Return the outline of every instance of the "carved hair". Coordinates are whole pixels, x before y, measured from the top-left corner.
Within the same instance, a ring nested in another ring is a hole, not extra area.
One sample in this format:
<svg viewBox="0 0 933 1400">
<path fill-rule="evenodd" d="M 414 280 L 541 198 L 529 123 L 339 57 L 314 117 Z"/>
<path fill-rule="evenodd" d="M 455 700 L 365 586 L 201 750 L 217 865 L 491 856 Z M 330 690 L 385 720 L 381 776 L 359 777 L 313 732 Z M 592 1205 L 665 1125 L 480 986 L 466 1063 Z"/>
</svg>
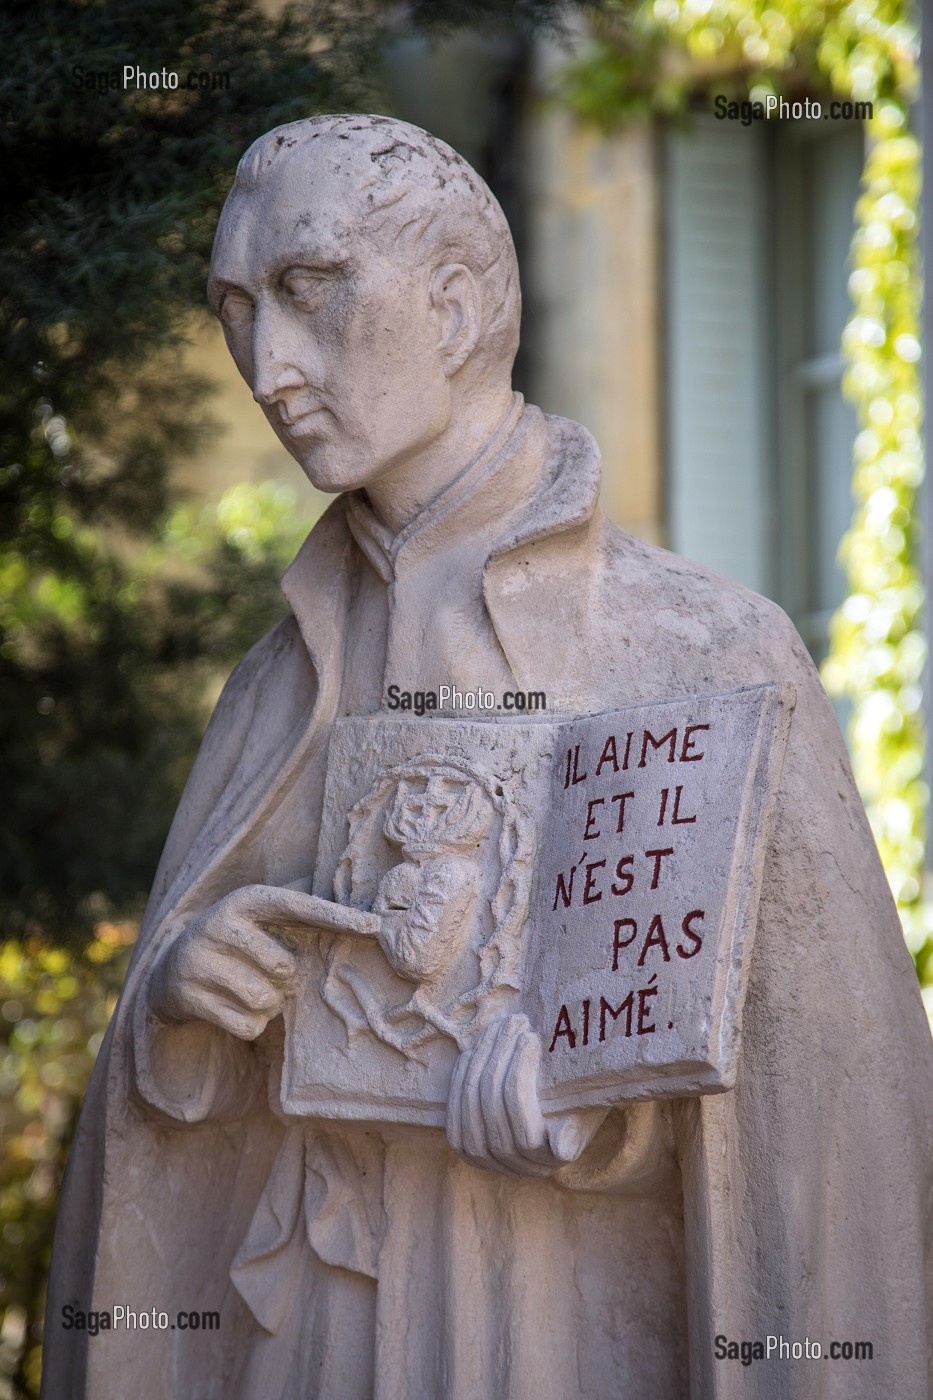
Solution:
<svg viewBox="0 0 933 1400">
<path fill-rule="evenodd" d="M 284 160 L 305 157 L 306 179 L 313 181 L 313 165 L 306 156 L 340 144 L 341 165 L 354 199 L 371 228 L 414 258 L 430 261 L 433 269 L 445 263 L 464 263 L 475 275 L 483 304 L 483 328 L 479 351 L 488 362 L 512 364 L 518 346 L 521 303 L 517 262 L 511 232 L 500 206 L 482 178 L 449 146 L 416 126 L 381 115 L 340 115 L 318 116 L 280 126 L 257 139 L 243 155 L 237 170 L 233 191 L 253 191 Z"/>
</svg>

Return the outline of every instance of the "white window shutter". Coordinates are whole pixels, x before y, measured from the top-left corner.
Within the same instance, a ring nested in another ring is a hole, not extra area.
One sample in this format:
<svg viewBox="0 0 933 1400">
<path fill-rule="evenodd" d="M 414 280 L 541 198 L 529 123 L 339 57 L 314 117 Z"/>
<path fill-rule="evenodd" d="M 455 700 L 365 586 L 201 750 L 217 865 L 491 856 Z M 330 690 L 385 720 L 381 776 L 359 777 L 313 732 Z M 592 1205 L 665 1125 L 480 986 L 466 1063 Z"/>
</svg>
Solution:
<svg viewBox="0 0 933 1400">
<path fill-rule="evenodd" d="M 769 277 L 766 146 L 761 130 L 702 116 L 685 132 L 670 132 L 666 146 L 665 204 L 666 264 L 666 391 L 668 520 L 672 548 L 758 591 L 773 591 L 767 394 L 764 321 Z"/>
</svg>

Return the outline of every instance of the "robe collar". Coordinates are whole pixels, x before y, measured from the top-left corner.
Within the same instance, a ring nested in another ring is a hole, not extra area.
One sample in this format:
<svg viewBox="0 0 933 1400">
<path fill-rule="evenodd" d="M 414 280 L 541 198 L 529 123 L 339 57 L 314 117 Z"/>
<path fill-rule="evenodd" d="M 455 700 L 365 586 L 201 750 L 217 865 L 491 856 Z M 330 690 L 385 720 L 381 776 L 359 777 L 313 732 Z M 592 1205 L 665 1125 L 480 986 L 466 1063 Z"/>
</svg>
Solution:
<svg viewBox="0 0 933 1400">
<path fill-rule="evenodd" d="M 541 434 L 543 469 L 523 511 L 509 511 L 506 528 L 490 542 L 484 574 L 484 595 L 497 636 L 510 660 L 521 650 L 520 639 L 508 635 L 521 630 L 510 625 L 508 566 L 512 562 L 527 564 L 517 553 L 549 541 L 580 547 L 577 570 L 589 563 L 585 544 L 599 516 L 600 457 L 598 447 L 588 431 L 576 422 L 551 415 L 541 415 L 546 431 Z M 283 590 L 322 685 L 326 676 L 339 675 L 342 656 L 342 625 L 350 605 L 355 531 L 349 517 L 355 492 L 336 497 L 311 532 L 281 580 Z M 503 455 L 501 434 L 510 428 L 509 442 L 520 440 L 523 423 L 539 409 L 524 409 L 519 398 L 520 415 L 513 425 L 510 413 L 485 451 L 452 483 L 430 514 L 423 513 L 400 534 L 424 532 L 447 511 L 462 507 L 494 459 Z M 383 567 L 388 563 L 392 542 L 388 532 L 382 537 Z M 576 583 L 585 595 L 584 581 L 577 572 Z M 519 586 L 516 599 L 525 591 Z"/>
<path fill-rule="evenodd" d="M 534 447 L 535 430 L 542 431 L 540 411 L 534 409 L 526 410 L 521 394 L 514 394 L 508 413 L 485 444 L 455 479 L 396 534 L 377 517 L 362 489 L 347 494 L 347 525 L 357 544 L 384 582 L 393 582 L 402 555 L 423 554 L 444 545 L 450 538 L 487 527 L 501 512 L 501 503 L 514 508 L 516 491 L 525 486 L 525 481 L 509 490 L 508 477 L 517 467 L 527 479 L 529 475 L 524 459 Z M 540 460 L 527 465 L 540 470 Z"/>
</svg>

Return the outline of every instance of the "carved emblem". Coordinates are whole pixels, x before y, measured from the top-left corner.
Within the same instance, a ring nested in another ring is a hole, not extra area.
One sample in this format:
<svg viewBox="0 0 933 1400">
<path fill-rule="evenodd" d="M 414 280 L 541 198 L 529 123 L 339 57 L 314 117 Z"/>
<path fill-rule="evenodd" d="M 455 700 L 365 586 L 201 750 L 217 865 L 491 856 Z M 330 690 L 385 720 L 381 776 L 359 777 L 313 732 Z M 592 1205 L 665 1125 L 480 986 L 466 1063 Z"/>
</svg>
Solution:
<svg viewBox="0 0 933 1400">
<path fill-rule="evenodd" d="M 371 910 L 380 916 L 379 951 L 349 934 L 334 933 L 323 942 L 325 972 L 321 989 L 325 1001 L 346 1026 L 349 1038 L 369 1032 L 410 1058 L 437 1036 L 448 1037 L 462 1049 L 488 1020 L 509 1009 L 521 990 L 521 936 L 528 914 L 534 858 L 534 828 L 504 781 L 472 764 L 436 754 L 378 772 L 375 783 L 350 812 L 348 841 L 333 880 L 336 901 L 355 908 Z"/>
</svg>

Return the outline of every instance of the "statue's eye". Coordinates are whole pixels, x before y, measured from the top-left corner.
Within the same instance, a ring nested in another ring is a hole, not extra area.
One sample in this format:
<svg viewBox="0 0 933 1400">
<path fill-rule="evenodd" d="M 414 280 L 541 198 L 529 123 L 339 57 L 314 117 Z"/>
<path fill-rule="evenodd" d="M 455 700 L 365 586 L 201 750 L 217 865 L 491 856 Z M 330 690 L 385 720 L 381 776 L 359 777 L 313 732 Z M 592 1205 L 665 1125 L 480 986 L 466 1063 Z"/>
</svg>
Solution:
<svg viewBox="0 0 933 1400">
<path fill-rule="evenodd" d="M 233 329 L 248 326 L 252 324 L 255 309 L 252 300 L 244 294 L 228 290 L 222 294 L 218 307 L 218 314 L 224 326 Z"/>
<path fill-rule="evenodd" d="M 291 299 L 304 306 L 310 306 L 314 304 L 327 279 L 321 274 L 305 267 L 294 267 L 288 269 L 281 277 L 281 287 Z"/>
</svg>

